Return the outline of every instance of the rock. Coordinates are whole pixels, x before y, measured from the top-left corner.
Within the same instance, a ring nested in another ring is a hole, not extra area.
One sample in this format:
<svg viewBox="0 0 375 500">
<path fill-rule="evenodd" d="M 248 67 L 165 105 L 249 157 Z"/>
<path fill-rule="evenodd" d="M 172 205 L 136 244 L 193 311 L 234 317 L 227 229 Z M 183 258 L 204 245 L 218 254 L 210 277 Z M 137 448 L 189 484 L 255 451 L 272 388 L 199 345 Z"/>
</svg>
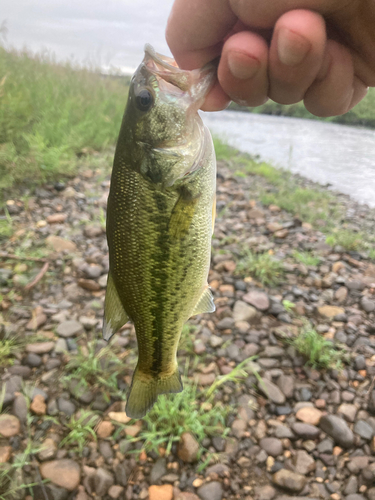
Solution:
<svg viewBox="0 0 375 500">
<path fill-rule="evenodd" d="M 262 382 L 258 382 L 258 387 L 260 391 L 264 394 L 273 402 L 281 405 L 285 403 L 286 399 L 284 395 L 277 386 L 267 379 L 263 378 Z"/>
<path fill-rule="evenodd" d="M 39 355 L 31 353 L 29 353 L 24 360 L 23 363 L 27 365 L 32 368 L 36 368 L 40 366 L 42 363 L 42 359 Z"/>
<path fill-rule="evenodd" d="M 373 312 L 375 309 L 375 301 L 368 298 L 369 297 L 363 296 L 361 299 L 360 304 L 363 310 L 368 313 Z"/>
<path fill-rule="evenodd" d="M 322 416 L 322 412 L 316 408 L 312 407 L 303 407 L 298 410 L 296 414 L 296 418 L 307 424 L 310 424 L 316 426 L 318 425 Z"/>
<path fill-rule="evenodd" d="M 45 398 L 40 394 L 36 394 L 36 395 L 30 405 L 30 409 L 34 414 L 39 416 L 47 414 L 46 413 L 46 411 L 47 407 L 45 402 Z"/>
<path fill-rule="evenodd" d="M 279 377 L 277 381 L 277 385 L 281 390 L 287 399 L 288 398 L 292 398 L 294 393 L 294 379 L 292 376 L 284 375 L 284 374 Z"/>
<path fill-rule="evenodd" d="M 95 491 L 96 495 L 100 497 L 105 495 L 108 491 L 110 487 L 114 484 L 114 477 L 110 472 L 100 467 L 96 471 L 94 478 L 94 483 Z"/>
<path fill-rule="evenodd" d="M 20 423 L 19 419 L 15 416 L 7 414 L 0 414 L 0 436 L 3 437 L 8 438 L 14 436 L 16 436 L 20 431 Z"/>
<path fill-rule="evenodd" d="M 148 490 L 149 496 L 149 500 L 172 500 L 173 498 L 173 487 L 174 486 L 165 484 L 165 485 L 160 486 L 154 485 L 150 486 Z"/>
<path fill-rule="evenodd" d="M 240 321 L 247 321 L 250 323 L 255 320 L 258 316 L 258 313 L 256 309 L 252 306 L 240 300 L 238 300 L 237 302 L 236 300 L 233 310 L 233 319 L 235 322 Z"/>
<path fill-rule="evenodd" d="M 320 433 L 320 429 L 316 427 L 309 424 L 301 423 L 296 423 L 292 424 L 292 429 L 295 434 L 298 434 L 296 435 L 305 439 L 313 439 L 317 438 Z"/>
<path fill-rule="evenodd" d="M 178 495 L 176 496 L 175 494 L 174 500 L 200 500 L 198 496 L 193 493 L 189 492 L 180 492 L 176 494 Z"/>
<path fill-rule="evenodd" d="M 246 421 L 241 418 L 237 419 L 235 419 L 232 424 L 231 429 L 234 436 L 239 439 L 244 436 L 247 426 L 247 425 Z"/>
<path fill-rule="evenodd" d="M 96 432 L 98 437 L 102 439 L 104 439 L 110 437 L 113 433 L 115 429 L 114 425 L 111 422 L 107 421 L 102 421 L 99 425 Z"/>
<path fill-rule="evenodd" d="M 211 347 L 216 348 L 220 346 L 221 346 L 224 341 L 224 339 L 216 335 L 212 334 L 209 339 L 209 340 Z"/>
<path fill-rule="evenodd" d="M 108 491 L 108 494 L 112 499 L 117 500 L 120 496 L 123 491 L 124 491 L 124 486 L 114 485 L 110 487 Z"/>
<path fill-rule="evenodd" d="M 275 437 L 279 438 L 280 439 L 293 439 L 296 437 L 295 436 L 291 429 L 288 427 L 284 425 L 277 425 L 275 429 Z"/>
<path fill-rule="evenodd" d="M 363 420 L 358 420 L 355 424 L 353 429 L 355 433 L 359 435 L 362 439 L 368 440 L 372 440 L 371 439 L 374 433 L 374 431 L 370 424 L 366 422 Z"/>
<path fill-rule="evenodd" d="M 336 306 L 324 305 L 325 306 L 318 307 L 318 311 L 321 316 L 325 318 L 330 319 L 334 318 L 336 315 L 345 313 L 345 309 Z"/>
<path fill-rule="evenodd" d="M 17 375 L 21 377 L 23 378 L 21 379 L 28 379 L 31 374 L 31 370 L 30 367 L 21 365 L 13 365 L 8 368 L 9 373 L 13 375 Z"/>
<path fill-rule="evenodd" d="M 279 439 L 270 437 L 266 437 L 266 438 L 261 439 L 259 443 L 260 447 L 267 452 L 267 454 L 273 457 L 276 457 L 283 454 L 283 448 L 282 443 Z"/>
<path fill-rule="evenodd" d="M 369 457 L 365 456 L 358 456 L 350 459 L 350 460 L 347 464 L 348 469 L 352 474 L 357 475 L 364 469 L 368 466 L 369 461 Z"/>
<path fill-rule="evenodd" d="M 197 373 L 194 375 L 194 379 L 197 384 L 198 382 L 198 385 L 207 386 L 211 385 L 214 381 L 215 381 L 216 377 L 215 373 L 206 373 L 208 374 L 201 373 Z"/>
<path fill-rule="evenodd" d="M 311 455 L 304 450 L 298 450 L 293 460 L 294 465 L 295 469 L 295 472 L 299 474 L 306 475 L 311 472 L 315 470 L 316 466 L 315 462 Z"/>
<path fill-rule="evenodd" d="M 354 361 L 355 367 L 355 368 L 357 371 L 366 369 L 366 360 L 364 356 L 363 355 L 357 355 Z"/>
<path fill-rule="evenodd" d="M 19 394 L 19 395 L 15 397 L 14 402 L 13 400 L 12 412 L 22 423 L 26 423 L 27 418 L 28 410 L 27 402 L 25 397 L 23 394 Z"/>
<path fill-rule="evenodd" d="M 63 353 L 68 351 L 68 348 L 66 340 L 63 338 L 59 338 L 56 343 L 55 346 L 54 352 L 57 354 Z"/>
<path fill-rule="evenodd" d="M 159 458 L 152 467 L 151 469 L 150 476 L 150 483 L 152 484 L 156 484 L 161 478 L 163 476 L 167 473 L 166 460 L 165 458 Z"/>
<path fill-rule="evenodd" d="M 75 243 L 57 236 L 51 235 L 46 238 L 46 243 L 50 246 L 57 252 L 61 252 L 65 251 L 69 253 L 75 252 L 77 247 Z"/>
<path fill-rule="evenodd" d="M 46 220 L 48 224 L 63 223 L 67 218 L 67 214 L 61 213 L 57 213 L 47 216 Z"/>
<path fill-rule="evenodd" d="M 339 407 L 337 411 L 337 414 L 341 414 L 344 418 L 350 422 L 354 422 L 358 409 L 355 405 L 346 403 L 342 403 Z"/>
<path fill-rule="evenodd" d="M 342 286 L 341 287 L 337 289 L 334 295 L 335 299 L 340 303 L 344 303 L 346 301 L 348 294 L 348 290 L 346 287 Z"/>
<path fill-rule="evenodd" d="M 57 446 L 54 440 L 50 438 L 46 438 L 42 444 L 42 448 L 40 452 L 38 453 L 38 457 L 40 461 L 44 461 L 53 459 L 55 457 L 57 450 Z"/>
<path fill-rule="evenodd" d="M 10 446 L 0 446 L 0 464 L 5 463 L 9 461 L 11 457 L 12 447 Z"/>
<path fill-rule="evenodd" d="M 108 415 L 110 419 L 115 421 L 116 422 L 120 423 L 125 424 L 129 423 L 132 419 L 126 415 L 126 412 L 109 412 Z"/>
<path fill-rule="evenodd" d="M 82 288 L 89 291 L 98 291 L 101 289 L 101 285 L 95 281 L 91 279 L 80 278 L 77 283 Z"/>
<path fill-rule="evenodd" d="M 103 233 L 103 229 L 101 225 L 95 224 L 86 225 L 83 231 L 85 236 L 91 239 L 102 235 Z"/>
<path fill-rule="evenodd" d="M 330 436 L 333 438 L 336 443 L 344 448 L 350 448 L 353 444 L 354 440 L 354 436 L 352 432 L 349 428 L 344 420 L 334 415 L 323 415 L 320 421 L 320 428 Z"/>
<path fill-rule="evenodd" d="M 81 323 L 78 322 L 74 320 L 70 320 L 62 322 L 58 327 L 57 326 L 56 333 L 60 336 L 66 338 L 75 336 L 80 334 L 83 333 L 84 329 Z"/>
<path fill-rule="evenodd" d="M 257 500 L 273 500 L 277 493 L 275 489 L 270 485 L 264 485 L 266 486 L 255 487 L 255 495 L 254 499 Z"/>
<path fill-rule="evenodd" d="M 265 293 L 253 290 L 244 295 L 242 298 L 243 301 L 253 306 L 257 309 L 261 311 L 265 311 L 269 308 L 270 304 L 268 297 Z"/>
<path fill-rule="evenodd" d="M 43 354 L 48 353 L 53 350 L 55 346 L 55 342 L 38 342 L 40 343 L 27 344 L 26 349 L 27 353 L 39 354 Z"/>
<path fill-rule="evenodd" d="M 74 403 L 64 398 L 60 397 L 57 402 L 58 410 L 63 413 L 64 413 L 68 416 L 72 416 L 75 412 L 76 411 L 76 407 Z"/>
<path fill-rule="evenodd" d="M 196 462 L 199 450 L 199 445 L 197 441 L 193 435 L 189 432 L 185 432 L 181 435 L 177 453 L 180 459 L 187 463 L 191 463 Z"/>
<path fill-rule="evenodd" d="M 47 319 L 47 317 L 44 313 L 42 309 L 38 310 L 38 308 L 36 308 L 37 312 L 27 324 L 26 327 L 27 330 L 36 330 L 46 323 Z"/>
<path fill-rule="evenodd" d="M 60 459 L 62 460 L 57 460 L 46 462 L 40 465 L 40 471 L 41 475 L 44 479 L 48 479 L 54 484 L 61 487 L 71 491 L 75 490 L 79 484 L 80 480 L 80 468 L 78 464 L 74 461 L 70 459 Z"/>
<path fill-rule="evenodd" d="M 223 492 L 221 483 L 216 481 L 212 481 L 212 482 L 207 483 L 198 488 L 197 493 L 200 499 L 203 500 L 222 500 Z"/>
<path fill-rule="evenodd" d="M 286 469 L 282 469 L 273 474 L 272 481 L 277 485 L 293 492 L 300 492 L 305 486 L 306 482 L 306 478 L 302 475 L 292 472 Z"/>
</svg>

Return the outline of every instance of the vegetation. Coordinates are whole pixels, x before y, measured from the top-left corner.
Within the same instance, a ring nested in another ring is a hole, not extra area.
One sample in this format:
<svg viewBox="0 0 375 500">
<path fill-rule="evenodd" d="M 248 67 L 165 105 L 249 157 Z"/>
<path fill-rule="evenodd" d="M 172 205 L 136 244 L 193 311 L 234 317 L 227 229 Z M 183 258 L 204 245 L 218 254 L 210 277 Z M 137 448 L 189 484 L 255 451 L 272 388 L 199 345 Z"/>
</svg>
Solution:
<svg viewBox="0 0 375 500">
<path fill-rule="evenodd" d="M 355 251 L 361 249 L 363 238 L 362 240 L 362 235 L 356 232 L 348 230 L 342 229 L 334 229 L 332 233 L 326 238 L 326 242 L 332 246 L 339 245 L 343 247 L 349 251 Z"/>
<path fill-rule="evenodd" d="M 253 108 L 244 108 L 235 104 L 231 104 L 231 109 L 235 109 L 259 114 L 263 114 L 293 117 L 311 119 L 322 121 L 332 122 L 350 125 L 360 125 L 375 128 L 375 117 L 374 113 L 375 103 L 375 88 L 370 88 L 367 96 L 357 106 L 347 113 L 343 115 L 335 117 L 323 118 L 318 117 L 308 112 L 302 102 L 290 105 L 284 105 L 278 104 L 270 100 L 266 103 L 260 106 Z"/>
<path fill-rule="evenodd" d="M 284 269 L 282 263 L 274 258 L 273 256 L 268 253 L 256 254 L 252 253 L 250 250 L 246 250 L 242 258 L 237 265 L 236 271 L 241 274 L 250 275 L 259 281 L 264 285 L 269 286 L 276 286 L 281 280 L 284 273 Z"/>
<path fill-rule="evenodd" d="M 343 350 L 335 346 L 331 341 L 326 339 L 315 331 L 310 324 L 304 328 L 304 330 L 296 338 L 290 341 L 291 345 L 302 355 L 307 359 L 307 363 L 314 368 L 326 369 L 329 368 L 341 368 L 343 363 L 346 359 L 347 355 Z"/>
<path fill-rule="evenodd" d="M 57 64 L 52 57 L 44 54 L 33 56 L 26 52 L 8 51 L 0 47 L 0 124 L 0 190 L 21 184 L 41 182 L 48 180 L 56 180 L 62 176 L 74 172 L 77 164 L 77 155 L 86 154 L 93 150 L 100 150 L 115 143 L 117 136 L 126 99 L 128 80 L 103 77 L 94 71 L 76 68 L 70 64 Z"/>
<path fill-rule="evenodd" d="M 293 254 L 294 259 L 303 264 L 307 266 L 317 266 L 320 262 L 320 257 L 314 255 L 310 252 L 302 252 L 295 250 Z"/>
<path fill-rule="evenodd" d="M 89 440 L 97 440 L 96 434 L 94 428 L 97 424 L 99 419 L 98 416 L 89 411 L 82 411 L 79 417 L 73 415 L 70 420 L 65 426 L 69 431 L 68 435 L 60 442 L 60 448 L 65 445 L 70 446 L 81 455 L 82 455 L 84 448 Z"/>
</svg>

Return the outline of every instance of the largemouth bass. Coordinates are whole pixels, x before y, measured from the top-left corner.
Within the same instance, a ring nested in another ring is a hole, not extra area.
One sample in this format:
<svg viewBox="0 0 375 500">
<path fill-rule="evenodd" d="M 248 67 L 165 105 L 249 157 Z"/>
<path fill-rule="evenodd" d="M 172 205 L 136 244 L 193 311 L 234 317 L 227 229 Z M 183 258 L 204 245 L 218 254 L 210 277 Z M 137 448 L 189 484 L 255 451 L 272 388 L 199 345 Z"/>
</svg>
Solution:
<svg viewBox="0 0 375 500">
<path fill-rule="evenodd" d="M 130 319 L 135 325 L 139 355 L 126 405 L 126 412 L 129 417 L 141 419 L 151 408 L 160 394 L 181 392 L 182 384 L 177 364 L 176 354 L 183 325 L 192 315 L 215 311 L 213 298 L 207 283 L 215 209 L 216 162 L 211 136 L 197 112 L 215 79 L 215 68 L 212 64 L 200 70 L 186 71 L 179 69 L 173 60 L 156 53 L 151 46 L 146 45 L 144 59 L 132 78 L 126 107 L 115 153 L 107 211 L 107 234 L 110 266 L 105 303 L 103 334 L 106 341 Z"/>
</svg>

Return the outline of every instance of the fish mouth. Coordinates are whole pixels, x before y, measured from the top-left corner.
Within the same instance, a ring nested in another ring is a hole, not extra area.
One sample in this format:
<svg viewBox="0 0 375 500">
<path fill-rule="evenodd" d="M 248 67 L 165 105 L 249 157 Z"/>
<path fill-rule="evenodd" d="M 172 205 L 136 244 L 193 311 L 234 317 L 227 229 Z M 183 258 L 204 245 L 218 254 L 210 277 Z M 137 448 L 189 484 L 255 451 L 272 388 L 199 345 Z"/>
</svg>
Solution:
<svg viewBox="0 0 375 500">
<path fill-rule="evenodd" d="M 211 61 L 202 68 L 189 71 L 179 68 L 176 62 L 173 58 L 159 54 L 154 49 L 150 44 L 146 44 L 144 49 L 145 53 L 143 63 L 149 71 L 157 77 L 161 90 L 168 90 L 173 93 L 189 93 L 193 106 L 197 111 L 204 101 L 206 96 L 212 87 L 216 80 L 216 75 L 217 65 Z M 172 85 L 174 89 L 169 86 Z"/>
</svg>

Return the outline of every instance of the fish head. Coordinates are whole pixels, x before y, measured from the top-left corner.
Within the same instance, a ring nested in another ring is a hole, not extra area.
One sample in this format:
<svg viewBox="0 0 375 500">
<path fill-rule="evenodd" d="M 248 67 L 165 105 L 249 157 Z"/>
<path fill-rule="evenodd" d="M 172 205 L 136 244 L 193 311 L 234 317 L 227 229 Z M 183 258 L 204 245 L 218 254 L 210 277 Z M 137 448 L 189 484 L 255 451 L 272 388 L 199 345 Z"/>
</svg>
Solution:
<svg viewBox="0 0 375 500">
<path fill-rule="evenodd" d="M 150 45 L 146 45 L 144 59 L 132 78 L 125 118 L 127 125 L 127 130 L 131 129 L 130 140 L 127 146 L 135 168 L 145 177 L 162 188 L 171 187 L 178 180 L 198 169 L 206 135 L 204 131 L 204 126 L 198 112 L 216 78 L 216 66 L 211 63 L 200 69 L 189 71 L 180 69 L 173 59 L 156 53 Z"/>
</svg>

